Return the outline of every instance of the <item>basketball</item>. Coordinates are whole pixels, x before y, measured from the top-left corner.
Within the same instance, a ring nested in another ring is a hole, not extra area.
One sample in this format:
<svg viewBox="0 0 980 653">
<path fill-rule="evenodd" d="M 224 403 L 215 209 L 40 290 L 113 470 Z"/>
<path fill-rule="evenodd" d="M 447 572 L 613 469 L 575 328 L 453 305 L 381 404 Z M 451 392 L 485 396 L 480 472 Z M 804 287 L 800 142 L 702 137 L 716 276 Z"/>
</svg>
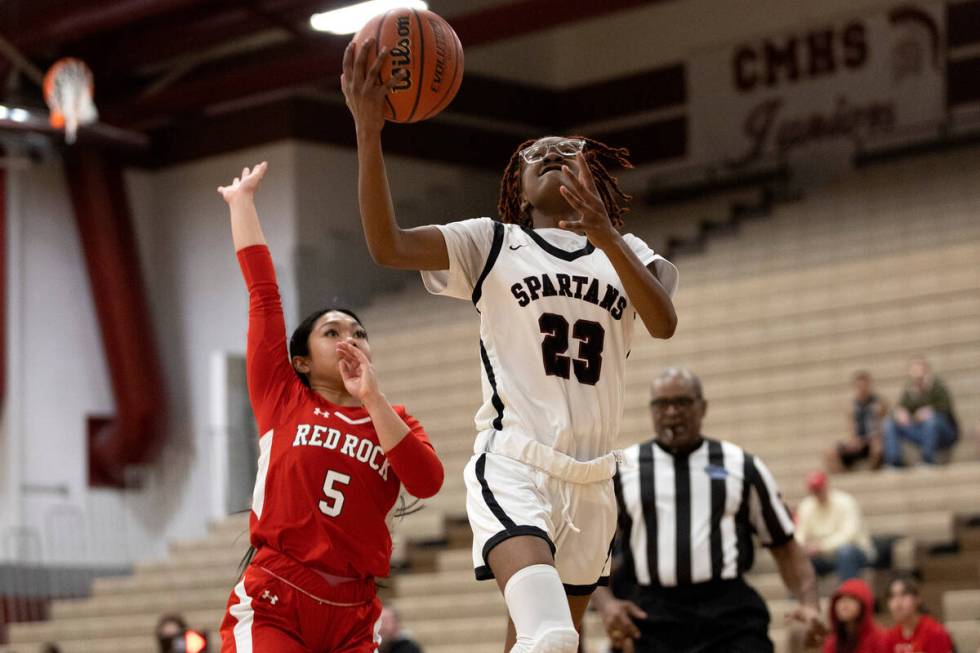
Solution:
<svg viewBox="0 0 980 653">
<path fill-rule="evenodd" d="M 463 75 L 463 50 L 456 33 L 444 19 L 431 11 L 401 8 L 390 10 L 371 19 L 353 38 L 359 46 L 371 37 L 375 39 L 368 65 L 373 64 L 381 47 L 387 47 L 391 54 L 381 70 L 381 82 L 386 82 L 404 69 L 408 76 L 397 84 L 387 98 L 385 116 L 387 120 L 400 123 L 418 122 L 435 116 L 449 105 L 458 91 Z"/>
</svg>

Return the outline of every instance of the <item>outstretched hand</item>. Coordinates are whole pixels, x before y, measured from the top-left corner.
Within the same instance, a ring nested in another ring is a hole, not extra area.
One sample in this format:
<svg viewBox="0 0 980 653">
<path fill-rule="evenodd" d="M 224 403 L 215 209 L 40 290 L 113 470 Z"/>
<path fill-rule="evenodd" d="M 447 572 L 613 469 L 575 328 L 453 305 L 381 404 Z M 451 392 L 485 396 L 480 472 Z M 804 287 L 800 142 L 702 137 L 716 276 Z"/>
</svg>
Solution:
<svg viewBox="0 0 980 653">
<path fill-rule="evenodd" d="M 604 203 L 600 195 L 584 154 L 580 152 L 575 155 L 579 170 L 576 176 L 568 166 L 563 165 L 560 192 L 570 206 L 578 215 L 578 220 L 564 220 L 559 223 L 559 227 L 585 235 L 597 247 L 601 249 L 610 244 L 617 233 L 610 220 Z"/>
<path fill-rule="evenodd" d="M 240 177 L 235 177 L 232 183 L 227 186 L 219 186 L 217 190 L 224 200 L 230 204 L 235 200 L 241 198 L 252 198 L 258 187 L 268 168 L 268 163 L 264 161 L 252 168 L 244 167 Z"/>
<path fill-rule="evenodd" d="M 815 608 L 805 605 L 801 605 L 785 616 L 787 622 L 796 622 L 801 624 L 806 628 L 804 640 L 806 646 L 812 648 L 819 647 L 829 633 L 829 629 L 820 614 Z"/>
<path fill-rule="evenodd" d="M 346 48 L 343 60 L 343 72 L 341 76 L 341 86 L 348 107 L 353 117 L 358 131 L 380 132 L 384 125 L 386 97 L 408 72 L 402 69 L 383 84 L 380 80 L 380 74 L 385 60 L 390 56 L 388 48 L 383 46 L 378 50 L 378 55 L 372 65 L 368 66 L 369 51 L 375 46 L 375 38 L 370 38 L 360 43 L 351 41 Z"/>
<path fill-rule="evenodd" d="M 618 648 L 628 650 L 632 647 L 633 641 L 640 637 L 640 631 L 633 619 L 647 619 L 647 614 L 633 602 L 614 598 L 609 598 L 598 611 L 600 615 L 605 629 L 613 645 Z"/>
<path fill-rule="evenodd" d="M 375 371 L 367 355 L 356 346 L 348 342 L 339 342 L 336 346 L 337 353 L 340 359 L 339 368 L 345 387 L 351 396 L 364 403 L 370 398 L 380 393 L 379 387 Z"/>
</svg>

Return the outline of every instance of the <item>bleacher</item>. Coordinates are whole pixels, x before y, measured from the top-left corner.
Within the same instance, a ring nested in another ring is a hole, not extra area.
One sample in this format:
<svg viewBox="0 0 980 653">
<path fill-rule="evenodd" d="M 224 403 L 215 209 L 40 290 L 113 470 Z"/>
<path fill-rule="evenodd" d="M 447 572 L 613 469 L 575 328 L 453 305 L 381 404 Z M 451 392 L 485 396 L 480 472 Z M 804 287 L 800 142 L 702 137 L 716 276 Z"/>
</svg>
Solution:
<svg viewBox="0 0 980 653">
<path fill-rule="evenodd" d="M 980 636 L 980 556 L 975 529 L 962 529 L 962 520 L 980 514 L 980 451 L 969 435 L 980 419 L 980 183 L 980 150 L 962 150 L 863 168 L 797 202 L 777 205 L 768 218 L 741 223 L 737 235 L 713 239 L 703 252 L 680 258 L 679 329 L 671 341 L 656 341 L 638 333 L 630 360 L 621 447 L 650 437 L 647 385 L 656 372 L 671 364 L 689 367 L 701 376 L 709 403 L 705 433 L 736 442 L 766 461 L 792 506 L 804 495 L 803 474 L 821 465 L 820 453 L 844 434 L 850 375 L 857 369 L 871 370 L 879 392 L 893 402 L 899 394 L 909 356 L 924 354 L 952 389 L 963 433 L 948 462 L 940 467 L 877 472 L 861 471 L 832 478 L 832 484 L 858 496 L 873 534 L 902 536 L 895 548 L 897 563 L 924 568 L 926 586 L 945 588 L 939 608 L 963 651 L 974 651 Z M 480 401 L 477 313 L 467 303 L 431 297 L 416 287 L 382 301 L 364 313 L 385 392 L 393 400 L 407 405 L 426 427 L 448 470 L 444 489 L 422 510 L 395 525 L 400 558 L 407 566 L 387 593 L 428 653 L 500 653 L 506 614 L 495 584 L 474 582 L 465 530 L 462 470 L 471 453 L 474 413 Z M 168 560 L 139 565 L 133 577 L 96 580 L 91 599 L 54 602 L 51 622 L 11 626 L 8 652 L 31 653 L 40 641 L 57 640 L 65 653 L 151 653 L 153 624 L 162 612 L 183 611 L 191 624 L 215 634 L 246 543 L 246 519 L 237 516 L 215 526 L 207 540 L 174 544 Z M 770 604 L 776 650 L 789 651 L 791 637 L 781 618 L 792 605 L 768 555 L 760 554 L 750 580 Z M 628 228 L 651 242 L 661 242 L 673 223 L 689 225 L 680 206 L 662 213 L 637 207 Z M 941 561 L 927 555 L 931 547 L 958 547 L 960 565 L 974 560 L 973 588 L 943 582 Z M 586 624 L 590 652 L 602 651 L 601 626 L 592 614 Z M 699 202 L 691 208 L 699 217 L 710 203 Z"/>
</svg>

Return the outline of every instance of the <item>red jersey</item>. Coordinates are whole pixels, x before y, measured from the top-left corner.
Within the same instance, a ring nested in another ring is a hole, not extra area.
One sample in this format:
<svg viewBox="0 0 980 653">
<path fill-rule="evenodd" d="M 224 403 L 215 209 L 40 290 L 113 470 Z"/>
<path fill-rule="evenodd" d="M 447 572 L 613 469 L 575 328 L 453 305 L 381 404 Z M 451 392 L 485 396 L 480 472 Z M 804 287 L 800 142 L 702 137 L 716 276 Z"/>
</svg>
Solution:
<svg viewBox="0 0 980 653">
<path fill-rule="evenodd" d="M 368 412 L 364 408 L 336 406 L 303 384 L 289 362 L 284 319 L 271 256 L 266 246 L 251 246 L 237 253 L 250 295 L 247 349 L 247 375 L 250 400 L 259 428 L 259 458 L 250 519 L 251 544 L 258 549 L 269 548 L 313 570 L 327 574 L 359 578 L 388 576 L 392 541 L 386 520 L 399 494 L 401 482 L 412 495 L 423 498 L 434 494 L 442 484 L 443 470 L 421 425 L 400 406 L 393 407 L 411 431 L 387 454 L 383 451 Z"/>
<path fill-rule="evenodd" d="M 887 631 L 884 638 L 885 644 L 885 653 L 952 653 L 953 649 L 952 640 L 942 625 L 928 616 L 921 616 L 911 636 L 907 639 L 903 634 L 901 625 L 897 625 Z"/>
</svg>

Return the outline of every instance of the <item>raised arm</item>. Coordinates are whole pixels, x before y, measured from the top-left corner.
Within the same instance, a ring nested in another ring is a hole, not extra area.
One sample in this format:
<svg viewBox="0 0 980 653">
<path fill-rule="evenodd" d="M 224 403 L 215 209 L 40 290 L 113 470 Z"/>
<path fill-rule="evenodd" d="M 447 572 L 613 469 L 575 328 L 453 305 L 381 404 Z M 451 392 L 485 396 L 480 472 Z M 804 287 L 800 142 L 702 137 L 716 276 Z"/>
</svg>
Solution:
<svg viewBox="0 0 980 653">
<path fill-rule="evenodd" d="M 250 399 L 261 433 L 273 426 L 274 418 L 297 383 L 297 378 L 288 360 L 284 317 L 273 264 L 254 204 L 254 195 L 268 166 L 264 162 L 251 169 L 247 168 L 228 186 L 219 187 L 218 191 L 229 205 L 231 222 L 232 239 L 249 295 L 248 331 L 246 353 L 246 370 Z"/>
<path fill-rule="evenodd" d="M 218 187 L 218 192 L 229 205 L 230 213 L 233 244 L 236 252 L 254 245 L 267 245 L 266 240 L 262 230 L 254 203 L 254 194 L 263 178 L 268 166 L 267 162 L 263 162 L 250 169 L 245 166 L 240 177 L 235 177 L 231 185 Z"/>
<path fill-rule="evenodd" d="M 358 156 L 358 196 L 363 229 L 371 256 L 379 264 L 392 268 L 423 270 L 445 270 L 450 266 L 445 240 L 438 228 L 430 225 L 411 229 L 403 229 L 397 224 L 382 152 L 381 133 L 384 123 L 384 107 L 387 95 L 400 78 L 394 77 L 386 83 L 380 83 L 381 66 L 389 55 L 386 48 L 382 48 L 372 66 L 368 67 L 368 54 L 374 46 L 374 38 L 359 44 L 351 42 L 345 51 L 341 84 L 349 108 L 355 121 Z"/>
<path fill-rule="evenodd" d="M 664 339 L 670 338 L 676 330 L 677 316 L 670 296 L 657 277 L 655 263 L 646 268 L 611 223 L 584 155 L 580 151 L 577 156 L 579 171 L 577 177 L 568 166 L 563 166 L 561 193 L 569 204 L 579 215 L 579 219 L 561 221 L 560 227 L 585 234 L 594 245 L 606 254 L 616 271 L 629 298 L 651 336 Z"/>
</svg>

